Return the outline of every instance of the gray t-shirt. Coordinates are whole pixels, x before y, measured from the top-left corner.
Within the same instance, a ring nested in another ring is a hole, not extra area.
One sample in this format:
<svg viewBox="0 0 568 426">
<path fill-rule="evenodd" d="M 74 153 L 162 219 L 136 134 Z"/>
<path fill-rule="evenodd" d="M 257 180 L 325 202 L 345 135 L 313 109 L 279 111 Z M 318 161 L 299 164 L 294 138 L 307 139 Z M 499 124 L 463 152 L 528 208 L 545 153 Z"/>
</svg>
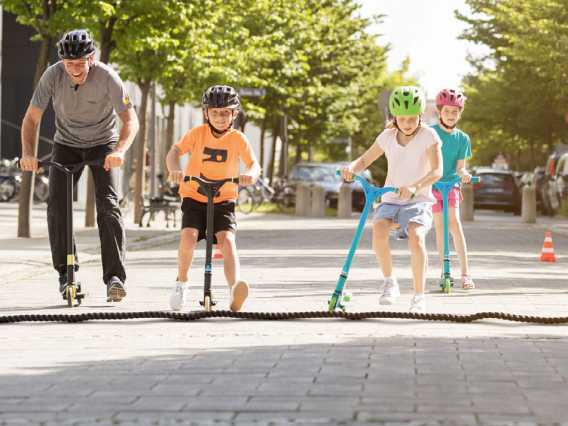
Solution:
<svg viewBox="0 0 568 426">
<path fill-rule="evenodd" d="M 118 114 L 133 106 L 127 93 L 122 81 L 116 72 L 103 63 L 95 61 L 85 82 L 75 89 L 75 85 L 68 75 L 61 61 L 49 67 L 42 76 L 31 100 L 31 104 L 43 110 L 47 108 L 50 97 L 52 99 L 56 117 L 56 132 L 54 138 L 56 142 L 69 146 L 81 148 L 88 148 L 118 141 L 119 133 L 116 118 L 114 111 Z"/>
</svg>

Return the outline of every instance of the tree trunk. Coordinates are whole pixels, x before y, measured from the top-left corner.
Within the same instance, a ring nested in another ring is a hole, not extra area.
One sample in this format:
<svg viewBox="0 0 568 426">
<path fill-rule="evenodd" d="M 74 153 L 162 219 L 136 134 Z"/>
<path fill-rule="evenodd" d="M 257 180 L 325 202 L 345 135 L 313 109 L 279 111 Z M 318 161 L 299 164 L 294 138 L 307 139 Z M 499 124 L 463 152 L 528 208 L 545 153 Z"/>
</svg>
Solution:
<svg viewBox="0 0 568 426">
<path fill-rule="evenodd" d="M 174 144 L 174 131 L 175 117 L 175 113 L 176 101 L 169 101 L 169 113 L 167 119 L 166 139 L 165 148 L 166 152 L 165 153 L 165 157 L 172 148 Z"/>
<path fill-rule="evenodd" d="M 260 158 L 261 176 L 265 176 L 264 171 L 264 155 L 265 157 L 264 143 L 267 119 L 265 115 L 262 121 L 261 127 L 260 144 Z"/>
<path fill-rule="evenodd" d="M 534 143 L 532 140 L 529 142 L 530 148 L 531 166 L 531 170 L 534 170 L 536 167 L 534 147 Z"/>
<path fill-rule="evenodd" d="M 111 52 L 116 48 L 116 42 L 112 39 L 113 33 L 114 25 L 117 19 L 116 17 L 112 17 L 105 23 L 107 24 L 101 23 L 101 29 L 100 40 L 101 44 L 100 49 L 101 53 L 100 58 L 100 62 L 107 64 L 109 60 Z"/>
<path fill-rule="evenodd" d="M 141 102 L 139 112 L 139 126 L 138 141 L 136 149 L 136 175 L 134 201 L 135 210 L 134 215 L 135 224 L 140 222 L 142 211 L 142 204 L 143 192 L 145 184 L 145 171 L 146 163 L 145 159 L 147 134 L 147 115 L 148 97 L 152 80 L 148 78 L 147 80 L 138 80 L 138 85 L 141 90 Z"/>
<path fill-rule="evenodd" d="M 521 171 L 522 169 L 521 161 L 522 151 L 521 149 L 518 149 L 516 159 L 516 163 L 517 171 Z"/>
<path fill-rule="evenodd" d="M 22 181 L 20 186 L 18 220 L 18 237 L 31 238 L 31 209 L 33 201 L 34 183 L 34 172 L 24 171 L 22 174 Z M 49 65 L 49 55 L 52 44 L 52 37 L 45 35 L 42 38 L 40 53 L 36 65 L 36 70 L 34 80 L 34 92 L 41 77 Z M 34 154 L 37 158 L 41 120 L 37 124 L 34 148 Z M 49 19 L 47 16 L 43 19 Z"/>
<path fill-rule="evenodd" d="M 94 183 L 91 172 L 89 167 L 87 167 L 86 179 L 87 179 L 86 195 L 85 214 L 85 227 L 95 227 L 96 208 L 95 197 L 95 192 Z"/>
<path fill-rule="evenodd" d="M 273 126 L 272 131 L 272 145 L 271 156 L 269 164 L 268 177 L 270 183 L 272 184 L 274 176 L 275 167 L 276 151 L 278 129 L 278 125 L 277 124 Z"/>
<path fill-rule="evenodd" d="M 301 162 L 302 148 L 301 144 L 297 142 L 296 147 L 296 151 L 295 155 L 294 164 L 297 164 Z"/>
</svg>

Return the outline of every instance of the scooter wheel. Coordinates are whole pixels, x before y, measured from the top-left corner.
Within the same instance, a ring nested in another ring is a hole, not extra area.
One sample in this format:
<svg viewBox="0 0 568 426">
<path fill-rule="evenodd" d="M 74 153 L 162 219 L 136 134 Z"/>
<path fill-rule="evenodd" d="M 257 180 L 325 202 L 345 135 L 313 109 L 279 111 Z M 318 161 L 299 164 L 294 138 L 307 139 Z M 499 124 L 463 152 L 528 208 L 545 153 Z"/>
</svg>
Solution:
<svg viewBox="0 0 568 426">
<path fill-rule="evenodd" d="M 66 291 L 67 295 L 67 299 L 68 305 L 69 308 L 73 308 L 74 299 L 75 299 L 74 289 L 72 286 L 68 286 Z"/>
<path fill-rule="evenodd" d="M 211 310 L 211 300 L 210 296 L 205 296 L 204 301 L 204 307 L 206 312 L 210 312 Z"/>
<path fill-rule="evenodd" d="M 446 293 L 450 293 L 451 283 L 449 278 L 446 278 L 445 281 L 445 287 L 444 285 Z"/>
<path fill-rule="evenodd" d="M 337 305 L 337 297 L 335 296 L 330 300 L 329 307 L 329 311 L 332 312 L 334 311 Z"/>
</svg>

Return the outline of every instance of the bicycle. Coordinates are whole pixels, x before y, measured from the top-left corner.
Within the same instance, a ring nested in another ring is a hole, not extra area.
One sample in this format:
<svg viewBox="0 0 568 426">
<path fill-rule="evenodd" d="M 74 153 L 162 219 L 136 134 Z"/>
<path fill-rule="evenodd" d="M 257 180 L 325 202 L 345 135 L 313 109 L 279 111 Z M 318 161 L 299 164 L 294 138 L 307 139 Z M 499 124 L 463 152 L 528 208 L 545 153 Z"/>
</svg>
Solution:
<svg viewBox="0 0 568 426">
<path fill-rule="evenodd" d="M 266 203 L 274 203 L 280 211 L 284 212 L 291 202 L 294 196 L 292 187 L 288 186 L 281 181 L 277 180 L 274 188 L 270 187 L 260 176 L 254 184 L 248 187 L 239 187 L 237 201 L 237 207 L 242 213 L 249 214 L 254 208 Z"/>
</svg>

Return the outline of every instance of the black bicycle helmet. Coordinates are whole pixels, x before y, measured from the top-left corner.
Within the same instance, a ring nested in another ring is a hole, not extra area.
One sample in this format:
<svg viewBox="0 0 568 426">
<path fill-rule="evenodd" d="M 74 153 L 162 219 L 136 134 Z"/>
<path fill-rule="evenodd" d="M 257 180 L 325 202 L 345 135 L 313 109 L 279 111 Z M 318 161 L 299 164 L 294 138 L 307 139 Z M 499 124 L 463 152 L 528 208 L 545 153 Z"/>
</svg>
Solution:
<svg viewBox="0 0 568 426">
<path fill-rule="evenodd" d="M 239 109 L 240 105 L 241 105 L 238 94 L 231 86 L 221 86 L 217 85 L 209 88 L 203 95 L 202 106 L 203 109 L 216 108 Z"/>
<path fill-rule="evenodd" d="M 96 50 L 93 40 L 86 30 L 74 30 L 64 35 L 64 37 L 60 40 L 58 48 L 58 54 L 59 58 L 64 59 L 73 60 L 89 58 L 94 55 Z"/>
</svg>

